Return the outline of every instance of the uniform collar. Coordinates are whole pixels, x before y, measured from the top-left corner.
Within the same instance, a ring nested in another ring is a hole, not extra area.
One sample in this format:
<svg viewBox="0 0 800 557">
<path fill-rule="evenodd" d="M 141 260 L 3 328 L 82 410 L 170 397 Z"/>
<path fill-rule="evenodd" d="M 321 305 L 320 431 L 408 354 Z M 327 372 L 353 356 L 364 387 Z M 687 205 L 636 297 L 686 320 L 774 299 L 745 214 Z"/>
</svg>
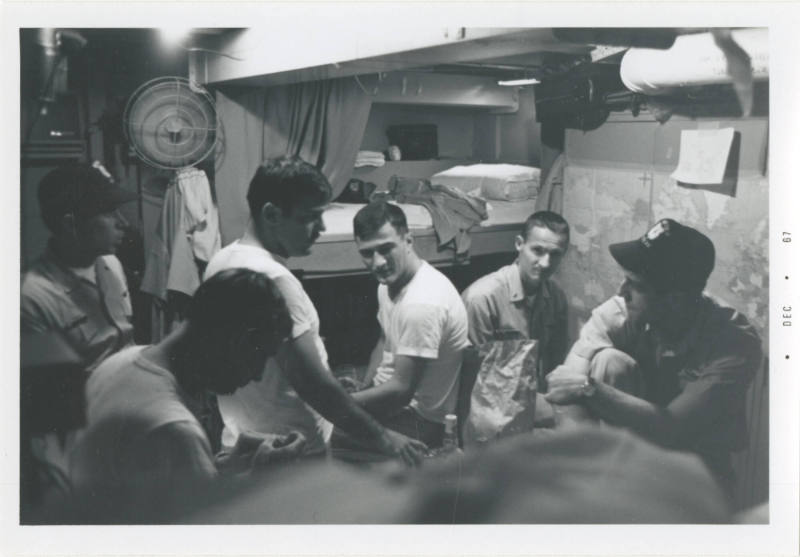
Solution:
<svg viewBox="0 0 800 557">
<path fill-rule="evenodd" d="M 662 340 L 656 332 L 656 337 L 658 341 L 660 349 L 663 355 L 674 356 L 682 356 L 688 353 L 694 346 L 698 342 L 703 342 L 703 331 L 706 325 L 709 313 L 709 304 L 707 299 L 703 297 L 700 302 L 700 307 L 690 327 L 679 341 L 671 343 L 667 343 Z M 652 331 L 652 327 L 649 327 Z"/>
<path fill-rule="evenodd" d="M 93 284 L 85 280 L 76 274 L 68 267 L 61 262 L 49 244 L 43 254 L 40 260 L 42 264 L 41 270 L 45 274 L 55 283 L 61 286 L 66 293 L 70 293 L 82 285 L 87 284 Z M 96 268 L 99 257 L 94 264 Z"/>
<path fill-rule="evenodd" d="M 510 301 L 515 302 L 524 301 L 526 298 L 517 261 L 509 265 L 504 268 L 503 276 L 509 296 Z M 550 299 L 549 280 L 545 280 L 540 283 L 539 291 L 530 298 L 540 295 L 545 299 Z"/>
</svg>

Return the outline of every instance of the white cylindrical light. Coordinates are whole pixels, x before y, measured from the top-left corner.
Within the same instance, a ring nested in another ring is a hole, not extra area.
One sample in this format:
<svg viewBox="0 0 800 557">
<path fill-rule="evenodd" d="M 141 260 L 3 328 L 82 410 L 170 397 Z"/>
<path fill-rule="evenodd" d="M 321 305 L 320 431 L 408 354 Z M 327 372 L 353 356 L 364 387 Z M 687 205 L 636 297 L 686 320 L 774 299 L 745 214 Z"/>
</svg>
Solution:
<svg viewBox="0 0 800 557">
<path fill-rule="evenodd" d="M 725 53 L 717 46 L 711 33 L 700 33 L 678 36 L 671 48 L 665 50 L 638 48 L 630 48 L 621 59 L 620 76 L 626 87 L 633 92 L 652 95 L 665 94 L 674 89 L 682 87 L 730 83 L 733 79 L 728 75 Z M 732 38 L 750 57 L 754 80 L 767 79 L 769 75 L 769 51 L 768 30 L 764 28 L 735 30 L 731 32 Z"/>
</svg>

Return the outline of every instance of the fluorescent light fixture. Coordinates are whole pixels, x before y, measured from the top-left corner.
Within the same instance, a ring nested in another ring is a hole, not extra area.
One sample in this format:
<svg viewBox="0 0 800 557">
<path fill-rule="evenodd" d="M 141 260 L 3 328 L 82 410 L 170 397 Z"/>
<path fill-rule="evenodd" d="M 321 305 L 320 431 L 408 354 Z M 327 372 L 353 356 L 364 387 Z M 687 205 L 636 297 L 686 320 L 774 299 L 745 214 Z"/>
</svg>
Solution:
<svg viewBox="0 0 800 557">
<path fill-rule="evenodd" d="M 500 86 L 522 86 L 526 85 L 539 84 L 540 82 L 539 80 L 532 78 L 527 79 L 507 80 L 501 80 L 496 83 Z"/>
<path fill-rule="evenodd" d="M 169 26 L 160 28 L 162 39 L 168 44 L 177 44 L 190 35 L 192 28 L 189 27 Z"/>
</svg>

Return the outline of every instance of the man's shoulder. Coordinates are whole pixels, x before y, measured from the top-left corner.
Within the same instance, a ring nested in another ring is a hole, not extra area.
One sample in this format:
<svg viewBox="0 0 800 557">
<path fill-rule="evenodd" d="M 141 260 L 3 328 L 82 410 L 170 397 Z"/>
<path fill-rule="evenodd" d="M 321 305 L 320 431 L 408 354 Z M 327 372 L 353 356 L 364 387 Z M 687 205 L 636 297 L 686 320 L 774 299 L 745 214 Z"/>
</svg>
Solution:
<svg viewBox="0 0 800 557">
<path fill-rule="evenodd" d="M 20 289 L 23 302 L 37 300 L 53 296 L 58 296 L 63 290 L 65 286 L 58 279 L 57 275 L 51 272 L 50 266 L 46 260 L 38 260 L 22 274 Z"/>
<path fill-rule="evenodd" d="M 464 290 L 462 296 L 466 304 L 468 304 L 474 301 L 493 297 L 507 290 L 507 281 L 506 277 L 512 264 L 491 272 L 479 278 Z"/>
<path fill-rule="evenodd" d="M 614 330 L 624 327 L 627 321 L 627 311 L 624 299 L 621 296 L 615 295 L 609 298 L 592 310 L 591 315 L 592 317 L 590 321 L 595 327 L 599 327 L 605 330 Z"/>
<path fill-rule="evenodd" d="M 190 413 L 178 394 L 176 381 L 170 370 L 158 366 L 146 359 L 143 353 L 147 346 L 139 345 L 126 348 L 110 356 L 96 368 L 88 379 L 87 392 L 91 398 L 98 400 L 104 396 L 104 403 L 119 403 L 121 397 L 133 404 L 117 404 L 124 413 L 132 413 L 145 416 L 153 413 L 181 418 L 186 418 Z"/>
<path fill-rule="evenodd" d="M 234 268 L 244 268 L 265 274 L 272 279 L 291 274 L 289 270 L 272 256 L 268 251 L 261 247 L 241 243 L 237 241 L 232 243 L 218 251 L 212 258 L 207 267 L 205 277 L 206 279 L 221 271 Z"/>
<path fill-rule="evenodd" d="M 403 300 L 412 303 L 427 303 L 436 306 L 442 306 L 447 307 L 451 305 L 455 299 L 458 299 L 460 304 L 460 297 L 456 288 L 450 279 L 439 270 L 425 262 L 420 268 L 417 275 L 412 283 L 409 291 Z"/>
<path fill-rule="evenodd" d="M 706 293 L 703 297 L 703 302 L 707 309 L 706 332 L 717 339 L 715 343 L 718 347 L 733 351 L 760 350 L 761 343 L 760 336 L 755 327 L 744 314 L 720 299 Z"/>
<path fill-rule="evenodd" d="M 122 370 L 126 371 L 135 366 L 138 358 L 147 345 L 133 345 L 125 348 L 111 355 L 99 364 L 97 368 L 93 371 L 88 380 L 87 385 L 102 384 L 110 378 L 116 375 Z"/>
</svg>

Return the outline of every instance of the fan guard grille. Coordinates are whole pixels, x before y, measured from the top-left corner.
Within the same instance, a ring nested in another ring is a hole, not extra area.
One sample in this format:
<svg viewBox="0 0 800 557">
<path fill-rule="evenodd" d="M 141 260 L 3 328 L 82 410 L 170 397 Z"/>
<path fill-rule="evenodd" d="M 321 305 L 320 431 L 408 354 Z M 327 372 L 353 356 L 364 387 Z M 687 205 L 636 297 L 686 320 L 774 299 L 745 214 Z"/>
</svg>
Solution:
<svg viewBox="0 0 800 557">
<path fill-rule="evenodd" d="M 213 97 L 203 88 L 182 77 L 163 77 L 146 82 L 135 91 L 126 105 L 124 116 L 124 130 L 129 143 L 138 157 L 154 167 L 165 169 L 180 169 L 199 163 L 212 153 L 215 147 L 218 127 Z"/>
</svg>

